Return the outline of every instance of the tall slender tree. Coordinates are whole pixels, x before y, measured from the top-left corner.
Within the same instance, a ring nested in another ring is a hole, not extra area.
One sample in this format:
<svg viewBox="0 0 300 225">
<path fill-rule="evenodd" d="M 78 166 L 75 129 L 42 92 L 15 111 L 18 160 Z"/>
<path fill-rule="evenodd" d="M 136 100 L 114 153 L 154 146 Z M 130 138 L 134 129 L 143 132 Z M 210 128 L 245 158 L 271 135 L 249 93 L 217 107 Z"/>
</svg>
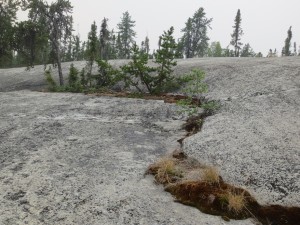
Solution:
<svg viewBox="0 0 300 225">
<path fill-rule="evenodd" d="M 168 89 L 167 84 L 171 84 L 174 78 L 170 76 L 173 71 L 173 67 L 177 65 L 177 63 L 175 60 L 176 56 L 177 46 L 176 42 L 173 36 L 174 32 L 174 27 L 172 26 L 168 31 L 164 31 L 163 35 L 159 37 L 160 41 L 160 49 L 157 50 L 155 54 L 155 61 L 158 65 L 157 72 L 158 74 L 154 83 L 156 88 L 155 92 L 160 92 L 165 91 Z"/>
<path fill-rule="evenodd" d="M 86 52 L 87 62 L 87 80 L 91 87 L 91 78 L 93 66 L 94 62 L 99 58 L 99 41 L 97 37 L 97 26 L 95 20 L 91 26 L 91 29 L 88 35 L 87 48 Z"/>
<path fill-rule="evenodd" d="M 291 54 L 290 47 L 291 47 L 292 31 L 292 27 L 291 25 L 287 33 L 288 35 L 286 39 L 285 40 L 285 45 L 283 49 L 284 55 L 286 56 L 290 56 Z"/>
<path fill-rule="evenodd" d="M 127 10 L 124 14 L 123 12 L 123 18 L 122 16 L 121 21 L 117 26 L 119 31 L 121 44 L 122 45 L 120 53 L 120 57 L 129 59 L 130 57 L 130 50 L 134 42 L 134 38 L 136 37 L 136 33 L 133 29 L 135 26 L 135 21 L 132 20 L 130 15 L 128 11 Z"/>
<path fill-rule="evenodd" d="M 196 57 L 194 56 L 202 57 L 204 56 L 207 50 L 208 46 L 208 42 L 209 38 L 208 39 L 207 32 L 208 28 L 211 28 L 210 23 L 212 22 L 212 18 L 208 18 L 206 17 L 206 13 L 204 12 L 204 8 L 200 7 L 194 14 L 192 18 L 188 18 L 187 22 L 186 23 L 185 28 L 182 29 L 183 35 L 181 39 L 183 46 L 183 50 L 186 57 L 189 58 Z"/>
<path fill-rule="evenodd" d="M 105 17 L 102 21 L 101 26 L 99 38 L 100 50 L 100 58 L 106 60 L 109 58 L 109 51 L 110 37 L 110 33 L 108 29 L 108 23 L 107 25 L 108 19 L 106 18 Z"/>
<path fill-rule="evenodd" d="M 5 1 L 0 1 L 0 67 L 4 66 L 8 66 L 11 65 L 13 58 L 13 42 L 14 26 L 16 19 L 16 14 L 18 9 L 20 5 L 20 2 L 15 0 L 7 0 Z"/>
<path fill-rule="evenodd" d="M 64 80 L 62 72 L 61 61 L 61 56 L 62 42 L 68 39 L 72 34 L 72 29 L 73 21 L 71 15 L 73 8 L 69 0 L 58 0 L 50 4 L 46 1 L 42 0 L 31 0 L 28 5 L 28 9 L 30 9 L 29 16 L 33 22 L 38 23 L 43 25 L 46 31 L 49 36 L 49 40 L 51 44 L 51 50 L 53 54 L 54 60 L 57 65 L 58 69 L 60 85 L 64 85 Z"/>
<path fill-rule="evenodd" d="M 241 41 L 241 36 L 243 35 L 243 31 L 241 27 L 241 23 L 242 19 L 241 18 L 241 13 L 239 8 L 238 10 L 234 21 L 235 23 L 233 27 L 234 29 L 232 34 L 231 35 L 232 39 L 230 43 L 234 48 L 234 55 L 235 57 L 239 57 L 242 44 L 240 41 Z"/>
</svg>

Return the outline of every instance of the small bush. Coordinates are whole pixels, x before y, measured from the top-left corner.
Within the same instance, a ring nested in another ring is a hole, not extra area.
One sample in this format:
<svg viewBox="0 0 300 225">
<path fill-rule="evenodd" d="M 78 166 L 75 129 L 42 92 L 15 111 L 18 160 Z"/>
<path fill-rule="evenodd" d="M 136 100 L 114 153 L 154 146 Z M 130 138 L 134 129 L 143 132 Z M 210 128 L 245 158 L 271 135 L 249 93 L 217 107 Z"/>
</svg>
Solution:
<svg viewBox="0 0 300 225">
<path fill-rule="evenodd" d="M 188 97 L 187 99 L 183 99 L 178 101 L 177 104 L 178 105 L 182 107 L 182 112 L 184 112 L 191 116 L 197 113 L 199 108 L 200 99 L 199 95 L 207 91 L 207 86 L 203 81 L 205 77 L 205 72 L 201 70 L 197 69 L 193 69 L 190 73 L 186 74 L 177 80 L 180 84 L 181 85 L 185 85 L 185 87 L 183 90 Z"/>
<path fill-rule="evenodd" d="M 92 76 L 96 83 L 96 87 L 111 87 L 117 83 L 119 80 L 120 82 L 120 71 L 116 69 L 113 68 L 112 65 L 109 64 L 108 61 L 100 60 L 100 59 L 96 61 L 98 66 L 98 74 Z"/>
<path fill-rule="evenodd" d="M 148 62 L 148 59 L 149 55 L 144 52 L 145 51 L 140 50 L 138 46 L 135 44 L 131 50 L 133 55 L 132 57 L 132 61 L 128 63 L 128 64 L 121 67 L 122 73 L 123 71 L 122 78 L 126 85 L 126 87 L 134 86 L 140 93 L 144 92 L 144 86 L 145 87 L 150 94 L 154 93 L 155 89 L 155 76 L 152 76 L 151 73 L 156 71 L 156 69 L 152 67 L 147 66 Z"/>
<path fill-rule="evenodd" d="M 83 91 L 83 87 L 79 79 L 79 72 L 77 68 L 76 69 L 72 63 L 69 70 L 69 75 L 68 79 L 69 81 L 69 85 L 66 89 L 71 92 L 81 92 Z"/>
<path fill-rule="evenodd" d="M 216 112 L 220 107 L 220 103 L 217 101 L 211 100 L 213 101 L 208 101 L 204 103 L 201 104 L 201 108 L 205 109 L 209 114 L 212 114 Z"/>
<path fill-rule="evenodd" d="M 50 66 L 49 69 L 45 71 L 45 75 L 46 81 L 47 82 L 49 91 L 53 91 L 53 92 L 57 91 L 58 86 L 57 85 L 57 84 L 53 78 L 52 75 L 52 70 Z"/>
</svg>

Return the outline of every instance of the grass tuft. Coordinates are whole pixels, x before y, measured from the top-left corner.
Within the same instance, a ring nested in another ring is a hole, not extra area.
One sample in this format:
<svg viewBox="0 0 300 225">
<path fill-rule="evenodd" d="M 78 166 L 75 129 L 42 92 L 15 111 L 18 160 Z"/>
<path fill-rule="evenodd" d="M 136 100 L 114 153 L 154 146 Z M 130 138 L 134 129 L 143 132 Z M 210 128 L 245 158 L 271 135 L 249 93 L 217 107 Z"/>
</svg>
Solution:
<svg viewBox="0 0 300 225">
<path fill-rule="evenodd" d="M 217 169 L 218 168 L 212 167 L 208 167 L 202 171 L 202 175 L 201 177 L 203 182 L 205 182 L 209 184 L 219 184 L 220 182 L 220 178 L 219 173 Z"/>
<path fill-rule="evenodd" d="M 230 191 L 229 191 L 223 196 L 227 204 L 228 210 L 236 214 L 238 214 L 242 212 L 246 207 L 246 198 L 244 194 L 244 192 L 240 193 L 234 193 Z"/>
</svg>

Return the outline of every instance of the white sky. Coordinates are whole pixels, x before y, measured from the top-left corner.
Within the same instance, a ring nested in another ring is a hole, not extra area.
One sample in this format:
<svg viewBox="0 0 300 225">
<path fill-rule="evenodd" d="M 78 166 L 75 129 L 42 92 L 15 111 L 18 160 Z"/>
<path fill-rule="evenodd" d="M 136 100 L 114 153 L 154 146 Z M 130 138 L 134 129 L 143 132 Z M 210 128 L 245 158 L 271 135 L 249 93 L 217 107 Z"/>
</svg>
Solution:
<svg viewBox="0 0 300 225">
<path fill-rule="evenodd" d="M 241 9 L 242 25 L 244 32 L 242 39 L 242 43 L 249 43 L 257 53 L 261 51 L 265 56 L 270 48 L 275 49 L 280 53 L 284 43 L 288 28 L 292 26 L 293 37 L 292 42 L 296 41 L 298 47 L 300 44 L 300 0 L 184 0 L 83 0 L 71 0 L 74 7 L 74 26 L 75 32 L 80 34 L 81 39 L 85 40 L 90 29 L 90 26 L 95 19 L 99 30 L 101 22 L 104 17 L 108 18 L 109 29 L 116 28 L 117 23 L 119 23 L 123 13 L 127 10 L 136 23 L 135 30 L 137 33 L 137 42 L 140 43 L 148 34 L 150 41 L 150 48 L 156 48 L 159 35 L 174 25 L 176 39 L 182 35 L 180 31 L 184 26 L 188 18 L 192 16 L 199 7 L 203 7 L 206 13 L 208 18 L 213 18 L 211 25 L 212 29 L 209 32 L 210 41 L 220 41 L 223 49 L 229 44 L 234 23 L 234 20 L 237 10 Z"/>
</svg>

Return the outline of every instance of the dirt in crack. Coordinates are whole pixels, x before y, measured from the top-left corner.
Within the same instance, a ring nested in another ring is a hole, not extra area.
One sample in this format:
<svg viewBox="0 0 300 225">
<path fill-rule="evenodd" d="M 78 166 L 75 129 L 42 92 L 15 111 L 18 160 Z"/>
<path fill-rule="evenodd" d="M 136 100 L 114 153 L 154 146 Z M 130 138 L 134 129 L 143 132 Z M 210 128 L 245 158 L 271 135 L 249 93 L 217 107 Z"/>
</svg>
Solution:
<svg viewBox="0 0 300 225">
<path fill-rule="evenodd" d="M 163 158 L 148 167 L 146 174 L 150 174 L 154 175 L 156 183 L 164 185 L 166 191 L 172 194 L 176 199 L 180 203 L 198 208 L 201 211 L 208 214 L 221 216 L 225 220 L 236 219 L 240 220 L 242 219 L 253 218 L 265 225 L 299 225 L 300 217 L 300 207 L 286 207 L 278 205 L 269 205 L 265 206 L 260 204 L 247 190 L 232 185 L 225 182 L 219 174 L 216 168 L 204 165 L 195 159 L 187 156 L 182 150 L 183 140 L 187 137 L 193 135 L 201 130 L 205 117 L 210 115 L 205 112 L 198 116 L 189 118 L 183 128 L 187 131 L 186 135 L 181 139 L 177 141 L 181 143 L 181 148 L 176 150 L 169 156 Z"/>
</svg>

